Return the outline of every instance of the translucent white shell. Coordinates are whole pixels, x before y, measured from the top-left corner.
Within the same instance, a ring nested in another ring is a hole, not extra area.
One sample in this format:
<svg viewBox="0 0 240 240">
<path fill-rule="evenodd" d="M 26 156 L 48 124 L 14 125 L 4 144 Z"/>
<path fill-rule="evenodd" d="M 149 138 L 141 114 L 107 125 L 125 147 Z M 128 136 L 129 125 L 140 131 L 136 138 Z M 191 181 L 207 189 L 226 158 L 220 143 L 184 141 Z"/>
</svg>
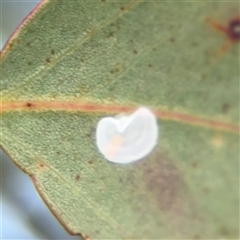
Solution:
<svg viewBox="0 0 240 240">
<path fill-rule="evenodd" d="M 96 131 L 96 143 L 99 150 L 104 156 L 108 160 L 112 162 L 119 163 L 129 163 L 143 158 L 149 154 L 153 149 L 157 143 L 158 139 L 158 127 L 157 120 L 154 114 L 147 108 L 141 107 L 132 114 L 128 116 L 123 116 L 119 115 L 114 118 L 110 117 L 102 118 L 98 123 Z"/>
</svg>

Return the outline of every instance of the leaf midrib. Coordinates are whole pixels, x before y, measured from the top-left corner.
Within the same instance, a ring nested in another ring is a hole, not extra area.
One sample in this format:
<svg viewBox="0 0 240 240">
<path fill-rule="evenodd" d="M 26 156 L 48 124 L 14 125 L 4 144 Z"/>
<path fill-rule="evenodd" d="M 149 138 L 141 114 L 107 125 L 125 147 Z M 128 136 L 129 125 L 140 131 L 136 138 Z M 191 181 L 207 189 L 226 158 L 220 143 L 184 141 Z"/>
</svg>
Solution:
<svg viewBox="0 0 240 240">
<path fill-rule="evenodd" d="M 91 103 L 83 101 L 78 100 L 72 101 L 65 101 L 67 100 L 57 101 L 35 100 L 30 102 L 26 101 L 12 101 L 6 102 L 2 101 L 0 112 L 1 114 L 9 112 L 26 111 L 26 112 L 33 111 L 37 112 L 50 111 L 55 111 L 78 112 L 97 112 L 100 114 L 106 113 L 111 114 L 116 114 L 124 112 L 127 113 L 133 112 L 133 111 L 140 106 L 130 106 L 118 104 L 97 104 L 93 102 Z M 196 115 L 192 115 L 184 113 L 158 108 L 151 109 L 159 119 L 179 122 L 191 125 L 213 129 L 223 131 L 231 132 L 236 134 L 240 134 L 240 129 L 239 125 L 232 123 L 218 120 L 202 116 Z"/>
</svg>

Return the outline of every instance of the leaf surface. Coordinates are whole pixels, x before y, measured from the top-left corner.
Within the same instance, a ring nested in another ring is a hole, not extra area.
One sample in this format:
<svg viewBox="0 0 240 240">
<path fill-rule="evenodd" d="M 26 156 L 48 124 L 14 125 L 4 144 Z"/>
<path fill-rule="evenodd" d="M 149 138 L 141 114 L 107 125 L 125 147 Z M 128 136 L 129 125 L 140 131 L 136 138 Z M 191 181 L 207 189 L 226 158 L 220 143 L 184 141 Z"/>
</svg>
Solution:
<svg viewBox="0 0 240 240">
<path fill-rule="evenodd" d="M 42 2 L 14 34 L 1 54 L 1 133 L 1 146 L 21 169 L 30 175 L 39 193 L 55 215 L 70 233 L 101 239 L 200 239 L 237 238 L 239 227 L 239 125 L 239 46 L 235 42 L 220 56 L 216 54 L 228 36 L 214 30 L 204 19 L 217 19 L 224 25 L 239 13 L 239 5 L 235 2 L 203 2 L 83 1 L 51 1 Z M 96 146 L 95 132 L 98 121 L 105 116 L 113 116 L 119 113 L 130 113 L 140 106 L 148 106 L 158 118 L 160 140 L 153 152 L 141 161 L 124 165 L 110 163 L 100 154 Z"/>
</svg>

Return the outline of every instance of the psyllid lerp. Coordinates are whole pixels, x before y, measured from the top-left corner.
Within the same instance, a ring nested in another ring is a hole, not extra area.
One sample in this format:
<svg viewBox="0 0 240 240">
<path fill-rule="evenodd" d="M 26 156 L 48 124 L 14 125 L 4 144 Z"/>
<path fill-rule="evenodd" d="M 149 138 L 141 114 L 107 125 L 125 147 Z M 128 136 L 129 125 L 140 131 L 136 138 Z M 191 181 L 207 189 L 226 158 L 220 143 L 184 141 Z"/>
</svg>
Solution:
<svg viewBox="0 0 240 240">
<path fill-rule="evenodd" d="M 107 117 L 103 118 L 98 122 L 96 130 L 96 144 L 99 150 L 107 160 L 113 162 L 123 164 L 130 163 L 142 159 L 152 152 L 154 148 L 159 140 L 159 128 L 158 123 L 156 117 L 153 112 L 149 109 L 145 107 L 140 107 L 134 112 L 130 115 L 118 115 L 115 117 Z"/>
</svg>

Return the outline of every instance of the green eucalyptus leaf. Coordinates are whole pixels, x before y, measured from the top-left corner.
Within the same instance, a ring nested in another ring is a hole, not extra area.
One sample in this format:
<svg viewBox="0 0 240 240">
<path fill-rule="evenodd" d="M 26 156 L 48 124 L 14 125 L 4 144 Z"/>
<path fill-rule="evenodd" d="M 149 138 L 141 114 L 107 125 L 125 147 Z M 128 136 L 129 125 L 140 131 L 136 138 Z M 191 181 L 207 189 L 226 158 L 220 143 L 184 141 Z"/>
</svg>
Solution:
<svg viewBox="0 0 240 240">
<path fill-rule="evenodd" d="M 30 175 L 39 193 L 54 214 L 71 234 L 82 234 L 83 238 L 104 239 L 202 239 L 238 238 L 239 230 L 239 56 L 239 46 L 236 39 L 228 39 L 230 30 L 227 22 L 239 15 L 239 6 L 237 2 L 177 1 L 77 1 L 50 0 L 42 2 L 16 31 L 1 53 L 1 147 L 23 171 Z M 132 112 L 142 106 L 151 109 L 158 119 L 159 139 L 158 144 L 150 154 L 141 160 L 127 164 L 112 163 L 106 160 L 96 146 L 96 125 L 103 117 Z"/>
</svg>

